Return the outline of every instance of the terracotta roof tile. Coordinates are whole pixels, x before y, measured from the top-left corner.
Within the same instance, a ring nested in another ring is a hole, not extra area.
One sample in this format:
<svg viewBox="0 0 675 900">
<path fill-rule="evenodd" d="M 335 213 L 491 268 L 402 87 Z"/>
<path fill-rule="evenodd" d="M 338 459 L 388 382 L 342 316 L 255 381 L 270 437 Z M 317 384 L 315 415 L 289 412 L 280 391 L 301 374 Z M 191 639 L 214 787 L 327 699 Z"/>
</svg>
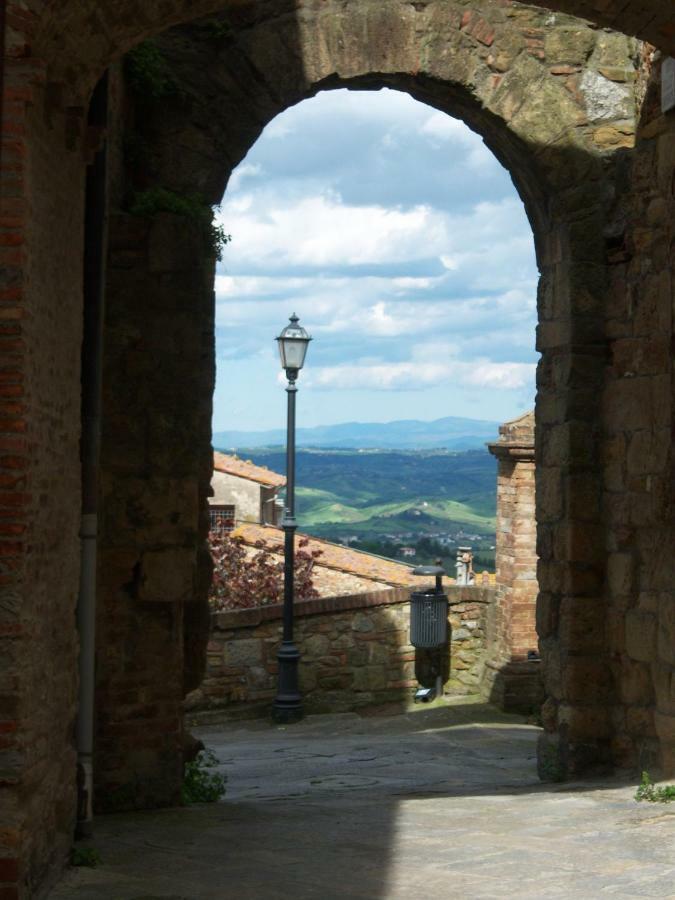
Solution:
<svg viewBox="0 0 675 900">
<path fill-rule="evenodd" d="M 249 461 L 239 459 L 238 457 L 214 451 L 214 470 L 256 482 L 266 486 L 275 487 L 283 487 L 286 483 L 285 477 L 265 467 L 256 465 Z"/>
<path fill-rule="evenodd" d="M 339 571 L 369 581 L 387 585 L 401 586 L 419 583 L 419 579 L 412 575 L 412 567 L 396 562 L 384 559 L 353 549 L 301 534 L 297 534 L 298 539 L 308 539 L 307 551 L 322 551 L 316 563 L 318 567 Z M 279 528 L 248 523 L 243 523 L 234 530 L 233 534 L 241 537 L 246 544 L 254 544 L 258 541 L 262 542 L 274 552 L 283 552 L 284 532 Z"/>
</svg>

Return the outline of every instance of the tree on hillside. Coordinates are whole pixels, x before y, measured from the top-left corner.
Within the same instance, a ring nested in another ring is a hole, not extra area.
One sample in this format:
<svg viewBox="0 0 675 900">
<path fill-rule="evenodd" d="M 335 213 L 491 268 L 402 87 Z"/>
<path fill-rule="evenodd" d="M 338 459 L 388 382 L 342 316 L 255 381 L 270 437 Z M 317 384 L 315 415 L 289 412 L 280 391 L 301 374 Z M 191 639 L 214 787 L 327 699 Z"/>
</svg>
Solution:
<svg viewBox="0 0 675 900">
<path fill-rule="evenodd" d="M 283 558 L 275 554 L 260 540 L 251 549 L 241 537 L 225 534 L 211 534 L 209 540 L 214 569 L 210 600 L 212 608 L 217 611 L 244 609 L 283 603 L 284 577 L 284 567 Z M 321 554 L 319 550 L 310 551 L 306 549 L 309 542 L 305 537 L 298 542 L 295 555 L 295 587 L 294 594 L 296 601 L 313 599 L 320 596 L 313 583 L 313 571 L 315 562 Z"/>
</svg>

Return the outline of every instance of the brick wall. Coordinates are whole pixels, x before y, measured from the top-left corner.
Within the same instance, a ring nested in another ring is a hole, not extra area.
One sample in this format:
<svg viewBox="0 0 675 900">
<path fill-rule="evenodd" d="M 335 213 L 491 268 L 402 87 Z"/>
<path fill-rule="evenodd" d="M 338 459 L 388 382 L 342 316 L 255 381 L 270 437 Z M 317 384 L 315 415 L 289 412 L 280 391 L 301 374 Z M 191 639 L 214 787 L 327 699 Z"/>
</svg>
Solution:
<svg viewBox="0 0 675 900">
<path fill-rule="evenodd" d="M 385 703 L 409 701 L 418 684 L 435 685 L 435 666 L 441 665 L 447 695 L 478 694 L 483 674 L 486 645 L 486 619 L 495 597 L 494 588 L 448 587 L 450 644 L 438 658 L 433 651 L 417 651 L 409 643 L 410 589 L 394 588 L 370 593 L 305 601 L 295 604 L 295 641 L 301 655 L 299 674 L 304 707 L 307 712 L 344 712 Z M 276 693 L 277 671 L 276 656 L 281 637 L 281 605 L 256 609 L 214 613 L 207 656 L 207 673 L 202 685 L 185 700 L 189 719 L 210 722 L 219 718 L 269 714 L 270 704 Z"/>
<path fill-rule="evenodd" d="M 536 631 L 536 605 L 538 594 L 535 505 L 535 441 L 534 416 L 531 412 L 501 426 L 499 440 L 489 445 L 489 450 L 498 459 L 497 492 L 496 569 L 497 599 L 488 622 L 489 649 L 483 688 L 486 695 L 502 709 L 528 711 L 538 710 L 542 703 L 541 664 L 538 658 L 538 637 Z M 532 652 L 537 656 L 537 660 L 527 659 Z"/>
</svg>

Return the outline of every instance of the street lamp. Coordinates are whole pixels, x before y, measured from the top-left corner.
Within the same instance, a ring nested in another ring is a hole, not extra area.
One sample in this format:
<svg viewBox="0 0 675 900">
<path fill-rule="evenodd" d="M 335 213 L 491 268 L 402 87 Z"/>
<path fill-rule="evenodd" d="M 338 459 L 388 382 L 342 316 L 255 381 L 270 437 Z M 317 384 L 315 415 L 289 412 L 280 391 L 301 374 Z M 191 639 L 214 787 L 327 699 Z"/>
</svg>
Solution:
<svg viewBox="0 0 675 900">
<path fill-rule="evenodd" d="M 287 375 L 287 420 L 286 503 L 281 525 L 284 531 L 284 582 L 283 633 L 282 642 L 277 656 L 278 664 L 278 677 L 277 694 L 274 701 L 272 714 L 275 721 L 285 723 L 299 720 L 302 716 L 302 701 L 298 686 L 298 669 L 299 653 L 293 641 L 294 567 L 294 538 L 297 525 L 295 518 L 295 398 L 297 391 L 296 382 L 299 372 L 303 365 L 308 345 L 311 337 L 299 323 L 298 317 L 294 313 L 290 318 L 290 324 L 285 327 L 277 338 L 282 367 Z"/>
</svg>

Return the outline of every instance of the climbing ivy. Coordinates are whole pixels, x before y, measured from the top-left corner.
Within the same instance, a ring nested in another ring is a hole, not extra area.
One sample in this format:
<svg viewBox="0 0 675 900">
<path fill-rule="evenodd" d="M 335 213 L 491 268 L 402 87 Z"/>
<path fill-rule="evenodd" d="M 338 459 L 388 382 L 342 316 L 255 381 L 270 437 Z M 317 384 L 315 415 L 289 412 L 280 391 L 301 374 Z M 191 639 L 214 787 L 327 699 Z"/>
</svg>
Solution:
<svg viewBox="0 0 675 900">
<path fill-rule="evenodd" d="M 148 40 L 131 49 L 125 57 L 125 71 L 127 84 L 136 96 L 148 100 L 158 100 L 171 96 L 176 96 L 181 93 L 178 84 L 173 76 L 170 66 L 158 46 L 152 40 Z"/>
<path fill-rule="evenodd" d="M 216 225 L 213 220 L 213 208 L 198 194 L 183 195 L 162 187 L 155 187 L 144 191 L 135 193 L 129 208 L 130 214 L 138 216 L 151 217 L 160 212 L 169 212 L 186 217 L 198 224 L 203 235 L 208 253 L 219 261 L 222 259 L 223 248 L 231 241 L 231 235 L 226 234 L 222 225 Z"/>
</svg>

